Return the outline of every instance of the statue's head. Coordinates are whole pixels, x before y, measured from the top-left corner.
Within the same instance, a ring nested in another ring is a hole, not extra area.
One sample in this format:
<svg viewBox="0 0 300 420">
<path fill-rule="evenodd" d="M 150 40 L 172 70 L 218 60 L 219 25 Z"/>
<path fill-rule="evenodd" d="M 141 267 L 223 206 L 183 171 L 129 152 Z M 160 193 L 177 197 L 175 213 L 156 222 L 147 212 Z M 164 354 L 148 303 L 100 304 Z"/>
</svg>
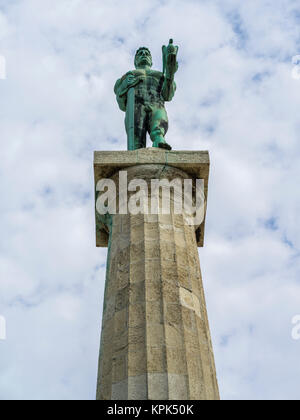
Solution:
<svg viewBox="0 0 300 420">
<path fill-rule="evenodd" d="M 142 47 L 138 49 L 135 55 L 135 58 L 134 63 L 136 68 L 144 67 L 147 66 L 152 67 L 152 57 L 149 49 L 145 47 Z"/>
</svg>

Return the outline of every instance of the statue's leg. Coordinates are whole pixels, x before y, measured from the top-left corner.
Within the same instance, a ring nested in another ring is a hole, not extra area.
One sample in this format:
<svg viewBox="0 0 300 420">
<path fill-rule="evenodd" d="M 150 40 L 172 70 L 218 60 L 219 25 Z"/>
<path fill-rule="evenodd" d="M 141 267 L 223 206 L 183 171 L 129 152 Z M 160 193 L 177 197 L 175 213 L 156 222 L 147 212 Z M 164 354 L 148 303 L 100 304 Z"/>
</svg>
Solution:
<svg viewBox="0 0 300 420">
<path fill-rule="evenodd" d="M 157 107 L 152 107 L 152 111 L 150 115 L 149 128 L 150 133 L 150 137 L 153 143 L 153 147 L 157 147 L 166 149 L 171 151 L 171 146 L 166 142 L 164 137 L 168 129 L 168 119 L 166 111 L 163 106 L 155 106 Z"/>
<path fill-rule="evenodd" d="M 145 106 L 140 104 L 136 104 L 135 106 L 134 129 L 134 150 L 147 147 L 146 146 L 147 123 L 147 114 L 145 108 Z M 129 125 L 127 119 L 127 115 L 126 113 L 125 119 L 125 123 L 126 133 L 128 133 L 128 132 Z"/>
</svg>

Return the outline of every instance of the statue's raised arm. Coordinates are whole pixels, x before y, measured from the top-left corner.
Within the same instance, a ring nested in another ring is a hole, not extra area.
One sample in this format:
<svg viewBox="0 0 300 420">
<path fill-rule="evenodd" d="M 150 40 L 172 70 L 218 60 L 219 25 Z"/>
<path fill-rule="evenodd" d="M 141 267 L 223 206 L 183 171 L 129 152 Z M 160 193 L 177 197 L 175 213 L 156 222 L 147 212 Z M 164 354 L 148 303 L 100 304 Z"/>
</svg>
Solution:
<svg viewBox="0 0 300 420">
<path fill-rule="evenodd" d="M 169 46 L 163 46 L 163 72 L 152 70 L 152 57 L 149 49 L 145 47 L 139 48 L 136 53 L 134 62 L 135 66 L 135 70 L 130 70 L 118 80 L 115 85 L 114 90 L 119 107 L 122 111 L 126 112 L 125 122 L 128 144 L 128 150 L 134 150 L 146 147 L 146 134 L 149 133 L 154 147 L 171 150 L 171 146 L 165 141 L 165 135 L 168 129 L 168 119 L 164 104 L 165 101 L 171 101 L 175 93 L 176 87 L 174 76 L 178 68 L 177 57 L 178 47 L 173 45 L 173 40 L 170 40 Z"/>
<path fill-rule="evenodd" d="M 178 46 L 173 46 L 173 41 L 174 40 L 170 39 L 169 44 L 166 48 L 165 44 L 162 48 L 163 62 L 163 67 L 164 81 L 162 91 L 163 96 L 165 101 L 171 101 L 175 93 L 176 87 L 174 80 L 174 76 L 178 69 L 177 55 L 178 51 Z"/>
</svg>

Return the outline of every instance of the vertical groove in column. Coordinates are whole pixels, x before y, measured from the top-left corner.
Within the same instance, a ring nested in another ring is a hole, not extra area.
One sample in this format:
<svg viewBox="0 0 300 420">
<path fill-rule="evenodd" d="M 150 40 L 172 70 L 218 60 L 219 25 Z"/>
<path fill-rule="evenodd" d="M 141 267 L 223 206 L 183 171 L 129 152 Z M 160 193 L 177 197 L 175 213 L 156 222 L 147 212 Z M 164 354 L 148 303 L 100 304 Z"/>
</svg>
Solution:
<svg viewBox="0 0 300 420">
<path fill-rule="evenodd" d="M 147 360 L 148 396 L 148 400 L 168 400 L 168 394 L 167 370 L 166 361 L 165 332 L 163 318 L 163 301 L 161 279 L 161 264 L 160 257 L 159 236 L 158 215 L 145 215 L 145 260 L 146 274 L 145 278 L 146 300 L 146 320 L 147 326 L 146 330 Z"/>
<path fill-rule="evenodd" d="M 128 398 L 132 400 L 143 400 L 147 399 L 147 363 L 146 340 L 146 327 L 145 294 L 145 244 L 144 221 L 144 215 L 140 214 L 138 215 L 130 215 L 130 280 L 129 303 L 129 308 L 128 327 L 129 333 L 128 356 Z"/>
<path fill-rule="evenodd" d="M 114 239 L 114 251 L 113 255 L 114 259 L 112 263 L 115 269 L 115 290 L 114 313 L 114 337 L 111 343 L 110 350 L 110 355 L 107 357 L 112 357 L 112 400 L 128 400 L 127 362 L 128 340 L 128 306 L 129 274 L 129 258 L 130 248 L 129 235 L 130 229 L 129 220 L 127 215 L 114 215 L 114 228 L 117 234 Z"/>
<path fill-rule="evenodd" d="M 179 215 L 172 213 L 174 232 L 174 242 L 176 257 L 176 261 L 178 276 L 178 284 L 179 302 L 182 324 L 182 331 L 183 345 L 185 356 L 187 375 L 186 380 L 187 398 L 192 400 L 189 383 L 190 383 L 190 375 L 195 375 L 194 369 L 191 369 L 191 361 L 187 349 L 187 337 L 186 326 L 189 315 L 189 311 L 183 304 L 183 293 L 185 295 L 191 288 L 189 273 L 189 266 L 188 261 L 189 247 L 184 234 L 184 221 L 182 213 Z"/>
<path fill-rule="evenodd" d="M 162 288 L 164 304 L 165 337 L 167 361 L 168 385 L 169 400 L 183 400 L 188 399 L 187 386 L 187 370 L 186 357 L 184 349 L 183 329 L 183 325 L 180 307 L 179 284 L 176 256 L 174 226 L 172 214 L 165 215 L 159 214 L 160 239 L 162 276 Z M 165 236 L 165 241 L 163 237 L 167 227 L 169 227 L 169 234 Z"/>
<path fill-rule="evenodd" d="M 182 322 L 182 334 L 187 370 L 187 391 L 188 399 L 192 399 L 191 391 L 191 387 L 190 385 L 192 377 L 196 375 L 195 366 L 191 366 L 192 359 L 189 350 L 189 338 L 187 328 L 191 328 L 191 321 L 190 308 L 186 305 L 189 301 L 191 290 L 191 284 L 190 279 L 188 255 L 190 251 L 185 235 L 184 228 L 184 220 L 183 215 L 177 215 L 173 214 L 174 236 L 174 241 L 176 253 L 176 260 L 178 275 L 178 284 L 179 296 L 180 310 Z"/>
<path fill-rule="evenodd" d="M 97 399 L 110 400 L 112 392 L 112 359 L 109 353 L 109 343 L 113 341 L 114 337 L 114 307 L 115 297 L 113 292 L 114 272 L 114 266 L 112 263 L 114 244 L 112 240 L 115 234 L 115 227 L 113 227 L 113 223 L 111 223 L 110 230 L 110 238 L 108 251 L 107 264 L 105 290 L 104 303 L 102 321 L 101 346 L 100 350 L 98 378 L 97 395 Z"/>
<path fill-rule="evenodd" d="M 199 339 L 199 333 L 197 321 L 197 318 L 201 317 L 201 312 L 203 305 L 203 303 L 200 298 L 200 289 L 195 281 L 195 274 L 197 261 L 195 258 L 195 252 L 198 252 L 195 237 L 194 227 L 184 223 L 183 229 L 189 251 L 187 254 L 187 262 L 189 269 L 190 292 L 186 297 L 185 303 L 186 305 L 185 311 L 188 313 L 189 321 L 185 326 L 190 330 L 186 332 L 186 349 L 190 366 L 189 379 L 189 384 L 191 399 L 207 400 L 205 368 L 205 350 Z"/>
</svg>

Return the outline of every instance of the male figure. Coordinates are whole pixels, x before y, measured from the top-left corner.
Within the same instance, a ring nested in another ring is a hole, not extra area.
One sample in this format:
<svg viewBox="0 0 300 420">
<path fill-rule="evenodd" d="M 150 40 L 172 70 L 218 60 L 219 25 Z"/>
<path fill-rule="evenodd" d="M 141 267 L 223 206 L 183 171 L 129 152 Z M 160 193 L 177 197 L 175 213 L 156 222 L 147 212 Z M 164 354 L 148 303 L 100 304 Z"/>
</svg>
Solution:
<svg viewBox="0 0 300 420">
<path fill-rule="evenodd" d="M 174 95 L 176 89 L 176 85 L 174 81 L 174 75 L 178 67 L 176 56 L 178 48 L 173 46 L 173 42 L 171 39 L 168 47 L 163 47 L 164 72 L 152 70 L 152 59 L 151 54 L 148 48 L 142 47 L 137 50 L 134 63 L 136 69 L 128 72 L 120 79 L 117 80 L 114 89 L 119 106 L 121 110 L 126 112 L 125 123 L 126 130 L 128 137 L 131 127 L 133 139 L 128 143 L 128 150 L 134 150 L 146 147 L 146 133 L 148 132 L 153 143 L 153 147 L 157 147 L 171 150 L 171 146 L 166 142 L 164 137 L 168 129 L 168 119 L 164 104 L 165 101 L 171 101 Z M 133 93 L 134 88 L 134 95 L 129 95 L 128 92 Z M 130 105 L 129 100 L 135 102 Z"/>
</svg>

